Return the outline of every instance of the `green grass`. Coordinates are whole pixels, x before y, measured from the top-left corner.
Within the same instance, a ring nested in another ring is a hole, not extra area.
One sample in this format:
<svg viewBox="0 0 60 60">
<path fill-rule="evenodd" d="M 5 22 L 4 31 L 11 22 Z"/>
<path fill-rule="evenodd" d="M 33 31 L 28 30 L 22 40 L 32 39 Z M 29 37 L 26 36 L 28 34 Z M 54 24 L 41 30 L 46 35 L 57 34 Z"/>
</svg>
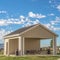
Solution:
<svg viewBox="0 0 60 60">
<path fill-rule="evenodd" d="M 0 52 L 0 55 L 4 55 L 2 54 L 4 53 L 2 49 Z"/>
<path fill-rule="evenodd" d="M 0 56 L 0 60 L 58 60 L 60 57 L 58 56 L 32 56 L 20 57 L 10 57 Z"/>
</svg>

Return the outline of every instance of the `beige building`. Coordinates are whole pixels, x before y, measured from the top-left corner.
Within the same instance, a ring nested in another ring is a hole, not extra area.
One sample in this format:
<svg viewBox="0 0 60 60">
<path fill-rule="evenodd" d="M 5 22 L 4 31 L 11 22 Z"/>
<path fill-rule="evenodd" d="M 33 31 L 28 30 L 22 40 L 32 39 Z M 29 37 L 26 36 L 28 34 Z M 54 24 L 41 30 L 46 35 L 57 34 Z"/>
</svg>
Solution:
<svg viewBox="0 0 60 60">
<path fill-rule="evenodd" d="M 35 24 L 37 25 L 34 25 L 22 28 L 15 31 L 5 36 L 4 37 L 5 41 L 4 39 L 4 55 L 10 55 L 15 54 L 16 49 L 18 49 L 20 55 L 25 55 L 26 51 L 29 50 L 39 50 L 40 48 L 40 40 L 45 39 L 52 39 L 53 41 L 53 55 L 56 55 L 56 37 L 59 36 L 48 29 L 44 26 L 40 24 Z"/>
</svg>

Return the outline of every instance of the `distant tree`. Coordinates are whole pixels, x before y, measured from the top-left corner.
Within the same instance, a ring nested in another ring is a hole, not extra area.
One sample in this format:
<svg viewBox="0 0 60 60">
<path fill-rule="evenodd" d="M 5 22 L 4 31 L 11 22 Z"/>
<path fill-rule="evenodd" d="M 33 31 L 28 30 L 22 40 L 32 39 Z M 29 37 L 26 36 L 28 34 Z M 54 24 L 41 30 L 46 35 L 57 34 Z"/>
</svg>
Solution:
<svg viewBox="0 0 60 60">
<path fill-rule="evenodd" d="M 53 40 L 51 40 L 50 45 L 52 48 L 53 46 Z"/>
</svg>

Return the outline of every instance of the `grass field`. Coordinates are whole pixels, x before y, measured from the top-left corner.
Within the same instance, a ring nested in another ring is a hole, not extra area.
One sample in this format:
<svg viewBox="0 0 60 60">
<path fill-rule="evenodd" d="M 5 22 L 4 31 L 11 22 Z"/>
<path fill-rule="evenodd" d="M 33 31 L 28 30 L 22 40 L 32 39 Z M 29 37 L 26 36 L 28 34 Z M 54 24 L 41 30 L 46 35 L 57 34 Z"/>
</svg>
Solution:
<svg viewBox="0 0 60 60">
<path fill-rule="evenodd" d="M 0 60 L 58 60 L 60 57 L 58 56 L 32 56 L 20 57 L 10 57 L 0 56 Z"/>
<path fill-rule="evenodd" d="M 13 56 L 3 56 L 3 51 L 1 51 L 0 54 L 0 60 L 60 60 L 60 54 L 60 53 L 56 55 L 59 55 L 59 56 L 35 56 L 33 55 L 31 56 L 32 55 L 28 56 L 30 55 L 22 57 L 18 56 L 17 57 Z"/>
</svg>

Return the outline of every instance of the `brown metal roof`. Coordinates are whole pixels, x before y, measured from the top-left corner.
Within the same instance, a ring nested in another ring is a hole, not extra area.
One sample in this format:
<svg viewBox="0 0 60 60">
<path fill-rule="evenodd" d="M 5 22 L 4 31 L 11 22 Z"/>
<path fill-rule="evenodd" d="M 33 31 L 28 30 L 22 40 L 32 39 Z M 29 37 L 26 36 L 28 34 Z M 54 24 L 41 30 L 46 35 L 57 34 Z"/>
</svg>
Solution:
<svg viewBox="0 0 60 60">
<path fill-rule="evenodd" d="M 10 33 L 11 34 L 4 35 L 7 36 L 8 36 L 21 33 L 30 28 L 36 25 L 32 25 L 30 26 L 21 28 L 15 31 Z"/>
</svg>

